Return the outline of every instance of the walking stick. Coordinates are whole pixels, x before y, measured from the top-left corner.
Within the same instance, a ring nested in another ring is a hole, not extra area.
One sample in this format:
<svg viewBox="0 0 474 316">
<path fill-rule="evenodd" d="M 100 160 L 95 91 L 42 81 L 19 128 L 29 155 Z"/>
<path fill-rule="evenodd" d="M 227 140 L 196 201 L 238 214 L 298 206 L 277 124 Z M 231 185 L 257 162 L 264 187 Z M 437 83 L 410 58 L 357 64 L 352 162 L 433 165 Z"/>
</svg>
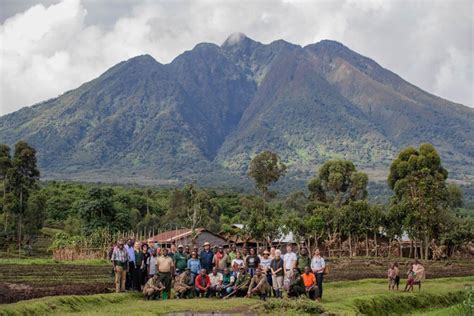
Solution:
<svg viewBox="0 0 474 316">
<path fill-rule="evenodd" d="M 238 287 L 222 299 L 226 299 L 230 297 L 236 293 L 237 293 L 238 289 L 239 290 L 247 284 L 242 284 L 242 285 Z"/>
</svg>

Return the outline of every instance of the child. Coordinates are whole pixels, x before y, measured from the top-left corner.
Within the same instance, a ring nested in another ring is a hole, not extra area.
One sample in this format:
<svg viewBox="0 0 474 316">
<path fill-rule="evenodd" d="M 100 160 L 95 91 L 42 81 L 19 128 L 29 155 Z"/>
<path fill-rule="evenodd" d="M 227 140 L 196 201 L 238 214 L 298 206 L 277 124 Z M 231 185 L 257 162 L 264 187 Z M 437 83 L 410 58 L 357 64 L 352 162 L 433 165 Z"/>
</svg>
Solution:
<svg viewBox="0 0 474 316">
<path fill-rule="evenodd" d="M 395 273 L 395 285 L 397 289 L 397 291 L 399 290 L 400 276 L 399 268 L 398 266 L 398 262 L 394 262 L 393 264 Z"/>
<path fill-rule="evenodd" d="M 416 273 L 413 268 L 414 263 L 410 264 L 410 269 L 407 274 L 407 283 L 404 291 L 407 291 L 407 287 L 409 292 L 411 289 L 413 292 L 413 284 L 415 280 L 416 274 Z"/>
<path fill-rule="evenodd" d="M 388 289 L 390 290 L 394 290 L 395 286 L 395 282 L 396 274 L 394 264 L 391 264 L 389 267 L 387 275 L 388 275 Z"/>
</svg>

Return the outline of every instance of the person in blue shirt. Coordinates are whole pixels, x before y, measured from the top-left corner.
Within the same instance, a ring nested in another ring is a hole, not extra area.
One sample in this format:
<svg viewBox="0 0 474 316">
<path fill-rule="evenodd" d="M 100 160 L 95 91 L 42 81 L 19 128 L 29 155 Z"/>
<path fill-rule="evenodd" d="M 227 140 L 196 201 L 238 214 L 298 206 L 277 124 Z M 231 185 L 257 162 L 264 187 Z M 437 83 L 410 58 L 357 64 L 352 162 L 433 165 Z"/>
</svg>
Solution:
<svg viewBox="0 0 474 316">
<path fill-rule="evenodd" d="M 208 274 L 212 271 L 214 254 L 210 248 L 210 243 L 206 241 L 203 245 L 204 250 L 201 251 L 200 255 L 201 267 L 206 270 Z"/>
<path fill-rule="evenodd" d="M 194 285 L 195 280 L 196 276 L 200 273 L 201 269 L 201 263 L 197 256 L 197 252 L 196 251 L 192 251 L 191 253 L 191 257 L 188 261 L 187 264 L 187 268 L 189 268 L 191 273 L 191 284 Z"/>
<path fill-rule="evenodd" d="M 135 242 L 134 239 L 128 239 L 127 244 L 126 243 L 125 248 L 128 254 L 128 259 L 129 257 L 128 264 L 129 266 L 126 278 L 126 289 L 129 290 L 133 288 L 133 276 L 135 268 L 135 255 L 134 246 Z"/>
</svg>

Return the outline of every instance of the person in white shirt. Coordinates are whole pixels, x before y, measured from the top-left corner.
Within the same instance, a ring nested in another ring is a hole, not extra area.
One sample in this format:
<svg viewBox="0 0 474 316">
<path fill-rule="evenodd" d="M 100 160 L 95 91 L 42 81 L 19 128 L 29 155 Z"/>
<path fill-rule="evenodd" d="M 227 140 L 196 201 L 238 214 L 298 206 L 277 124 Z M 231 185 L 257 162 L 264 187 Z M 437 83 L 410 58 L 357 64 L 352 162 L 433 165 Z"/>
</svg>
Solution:
<svg viewBox="0 0 474 316">
<path fill-rule="evenodd" d="M 222 289 L 223 277 L 223 276 L 219 271 L 218 273 L 217 267 L 212 267 L 212 272 L 208 275 L 210 280 L 210 284 L 209 291 L 210 297 L 214 297 L 215 295 L 220 293 Z"/>
<path fill-rule="evenodd" d="M 287 251 L 283 257 L 284 265 L 284 280 L 283 282 L 285 290 L 288 290 L 293 278 L 294 270 L 297 264 L 297 257 L 296 253 L 294 253 L 291 245 L 289 243 L 286 248 Z"/>
<path fill-rule="evenodd" d="M 326 266 L 324 258 L 322 258 L 320 254 L 320 249 L 316 248 L 313 254 L 313 257 L 311 261 L 311 268 L 316 277 L 317 284 L 318 290 L 317 300 L 319 301 L 322 297 L 323 287 L 322 287 L 324 271 Z"/>
</svg>

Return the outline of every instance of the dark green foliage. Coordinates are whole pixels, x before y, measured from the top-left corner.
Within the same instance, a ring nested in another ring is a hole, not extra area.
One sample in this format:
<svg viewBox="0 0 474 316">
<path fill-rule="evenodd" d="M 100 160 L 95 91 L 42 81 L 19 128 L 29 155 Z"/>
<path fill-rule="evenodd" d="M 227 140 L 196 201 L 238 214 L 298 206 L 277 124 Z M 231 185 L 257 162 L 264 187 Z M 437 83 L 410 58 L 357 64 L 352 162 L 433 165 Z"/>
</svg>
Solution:
<svg viewBox="0 0 474 316">
<path fill-rule="evenodd" d="M 283 312 L 294 313 L 303 313 L 307 314 L 316 315 L 322 314 L 326 311 L 323 307 L 316 302 L 305 298 L 293 300 L 270 300 L 264 303 L 263 306 L 265 313 L 271 313 L 275 312 L 279 313 Z"/>
</svg>

